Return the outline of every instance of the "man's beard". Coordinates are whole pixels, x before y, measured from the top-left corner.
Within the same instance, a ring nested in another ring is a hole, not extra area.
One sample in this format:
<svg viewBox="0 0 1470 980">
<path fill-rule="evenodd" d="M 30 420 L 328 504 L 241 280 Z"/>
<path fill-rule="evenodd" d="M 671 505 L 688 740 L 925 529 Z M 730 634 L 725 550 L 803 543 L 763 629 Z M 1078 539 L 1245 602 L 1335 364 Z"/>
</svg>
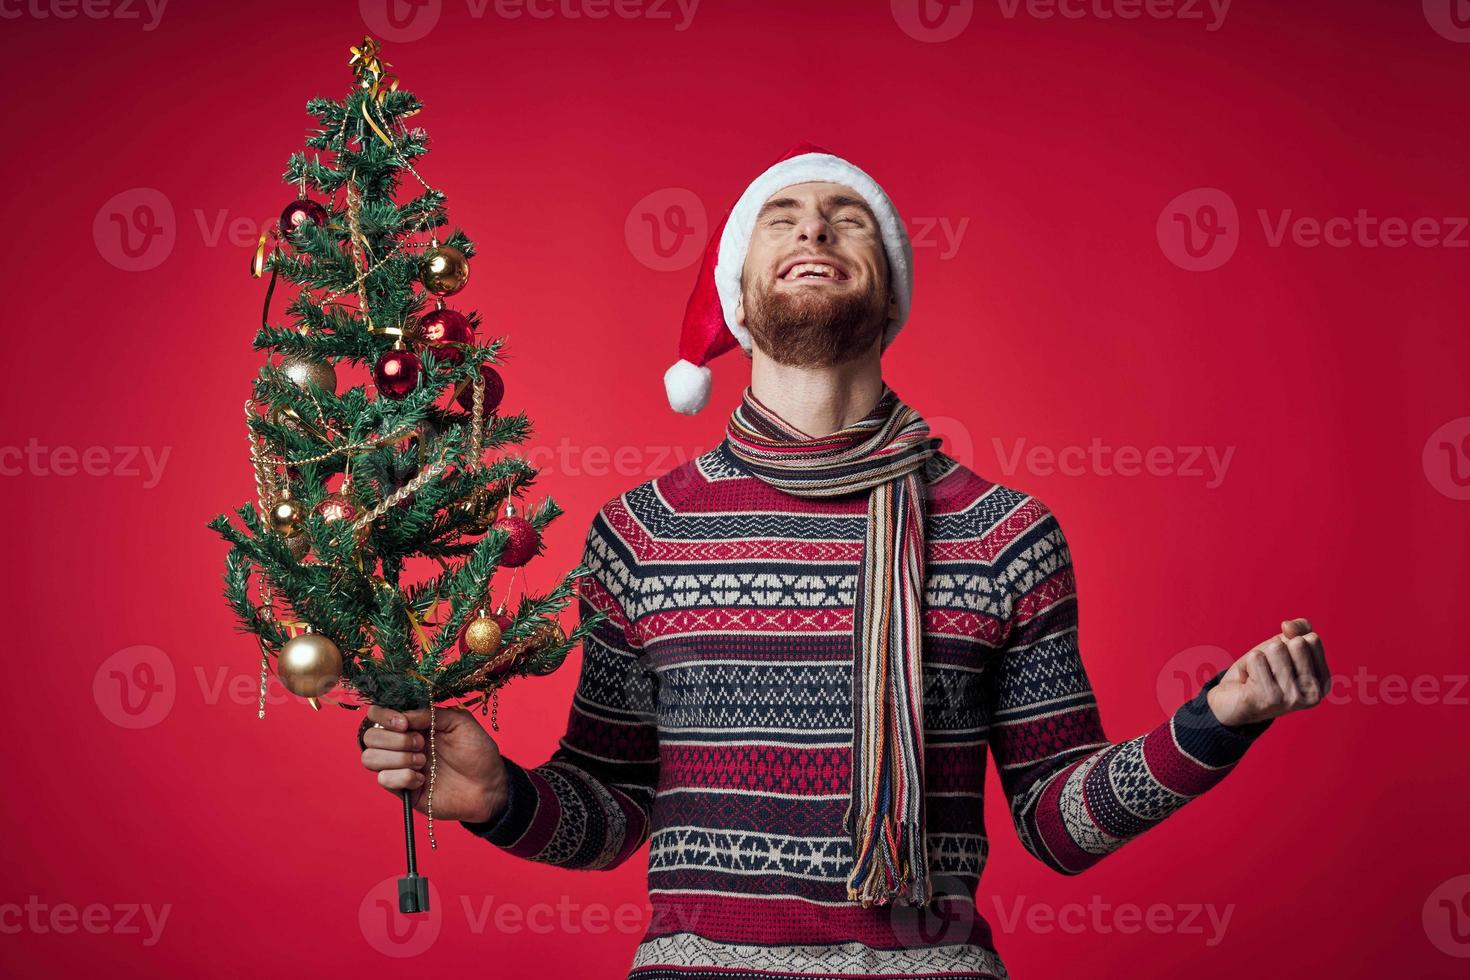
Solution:
<svg viewBox="0 0 1470 980">
<path fill-rule="evenodd" d="M 883 298 L 884 284 L 871 281 L 868 290 L 846 289 L 833 290 L 821 286 L 784 291 L 775 286 L 745 290 L 743 298 L 747 326 L 754 344 L 775 362 L 793 367 L 828 367 L 841 364 L 861 356 L 871 348 L 886 326 L 886 305 Z"/>
</svg>

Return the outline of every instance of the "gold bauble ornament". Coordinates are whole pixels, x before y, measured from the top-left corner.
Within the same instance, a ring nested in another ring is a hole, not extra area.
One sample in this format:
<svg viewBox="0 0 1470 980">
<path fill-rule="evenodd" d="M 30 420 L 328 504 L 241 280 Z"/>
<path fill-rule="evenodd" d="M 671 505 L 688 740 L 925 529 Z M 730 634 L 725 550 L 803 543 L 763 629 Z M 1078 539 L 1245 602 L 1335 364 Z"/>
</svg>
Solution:
<svg viewBox="0 0 1470 980">
<path fill-rule="evenodd" d="M 476 619 L 469 624 L 465 633 L 465 645 L 472 652 L 481 655 L 490 655 L 500 648 L 502 640 L 502 631 L 497 622 L 482 609 Z"/>
<path fill-rule="evenodd" d="M 425 288 L 436 295 L 447 296 L 459 292 L 467 282 L 469 272 L 468 261 L 463 252 L 453 246 L 439 245 L 429 249 L 422 255 L 419 265 L 419 276 Z"/>
<path fill-rule="evenodd" d="M 270 514 L 270 524 L 275 531 L 288 539 L 294 538 L 302 533 L 305 516 L 304 504 L 293 498 L 282 498 L 272 506 Z"/>
<path fill-rule="evenodd" d="M 309 382 L 314 382 L 317 386 L 331 394 L 336 394 L 337 379 L 334 367 L 329 363 L 308 357 L 289 355 L 282 360 L 281 369 L 289 379 L 300 388 L 309 390 Z"/>
<path fill-rule="evenodd" d="M 306 534 L 295 534 L 284 538 L 288 550 L 298 562 L 305 557 L 310 549 L 310 536 Z"/>
<path fill-rule="evenodd" d="M 336 644 L 321 634 L 307 631 L 287 641 L 282 647 L 278 656 L 277 670 L 282 684 L 290 692 L 304 698 L 315 698 L 324 695 L 337 685 L 343 669 L 343 656 Z"/>
</svg>

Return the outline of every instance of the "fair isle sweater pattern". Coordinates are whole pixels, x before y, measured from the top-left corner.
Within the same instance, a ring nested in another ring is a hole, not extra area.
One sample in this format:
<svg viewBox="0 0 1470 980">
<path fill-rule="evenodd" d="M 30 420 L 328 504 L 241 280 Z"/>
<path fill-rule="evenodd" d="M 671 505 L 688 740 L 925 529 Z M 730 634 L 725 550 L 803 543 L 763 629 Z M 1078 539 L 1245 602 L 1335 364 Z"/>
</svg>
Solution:
<svg viewBox="0 0 1470 980">
<path fill-rule="evenodd" d="M 1242 729 L 1219 724 L 1204 699 L 1217 677 L 1152 731 L 1118 743 L 1107 740 L 1080 653 L 1076 588 L 1069 548 L 1055 515 L 1038 498 L 988 480 L 940 454 L 925 470 L 927 540 L 923 626 L 924 763 L 928 849 L 936 896 L 932 912 L 902 906 L 863 908 L 844 897 L 853 848 L 844 825 L 851 787 L 853 596 L 864 539 L 866 496 L 801 500 L 753 478 L 722 444 L 670 473 L 626 492 L 601 508 L 588 535 L 580 603 L 608 616 L 586 640 L 566 732 L 549 761 L 532 769 L 506 759 L 512 792 L 498 819 L 465 827 L 518 857 L 574 869 L 615 868 L 648 843 L 648 883 L 653 916 L 633 958 L 628 980 L 767 980 L 780 977 L 888 977 L 1005 978 L 1005 969 L 974 899 L 988 851 L 982 806 L 987 763 L 993 758 L 1018 837 L 1028 852 L 1060 873 L 1078 874 L 1222 780 L 1266 725 Z"/>
</svg>

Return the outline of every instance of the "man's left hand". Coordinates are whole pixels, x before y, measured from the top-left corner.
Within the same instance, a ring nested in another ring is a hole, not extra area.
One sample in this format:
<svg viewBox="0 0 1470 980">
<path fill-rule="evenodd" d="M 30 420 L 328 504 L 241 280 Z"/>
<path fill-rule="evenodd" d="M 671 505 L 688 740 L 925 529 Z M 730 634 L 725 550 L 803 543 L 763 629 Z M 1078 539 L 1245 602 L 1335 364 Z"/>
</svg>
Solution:
<svg viewBox="0 0 1470 980">
<path fill-rule="evenodd" d="M 1233 664 L 1222 679 L 1206 696 L 1215 718 L 1223 724 L 1237 726 L 1270 720 L 1291 712 L 1315 706 L 1324 699 L 1330 687 L 1331 677 L 1324 655 L 1321 639 L 1304 617 L 1283 621 L 1281 633 L 1257 645 Z"/>
</svg>

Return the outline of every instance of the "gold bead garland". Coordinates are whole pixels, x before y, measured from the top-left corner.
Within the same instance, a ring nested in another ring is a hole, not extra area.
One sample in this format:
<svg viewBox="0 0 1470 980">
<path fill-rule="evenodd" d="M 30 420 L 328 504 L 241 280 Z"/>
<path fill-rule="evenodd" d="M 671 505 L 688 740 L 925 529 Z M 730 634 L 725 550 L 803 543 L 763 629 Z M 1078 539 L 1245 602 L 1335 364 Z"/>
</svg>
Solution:
<svg viewBox="0 0 1470 980">
<path fill-rule="evenodd" d="M 244 405 L 247 422 L 247 436 L 250 447 L 257 495 L 257 508 L 262 521 L 268 520 L 271 503 L 278 496 L 280 489 L 274 468 L 267 467 L 259 451 L 258 441 L 249 423 L 255 416 L 253 401 L 247 400 Z M 256 637 L 261 653 L 259 688 L 258 719 L 264 720 L 269 669 L 269 650 L 264 640 Z M 267 620 L 273 620 L 273 597 L 269 582 L 262 574 L 260 584 L 262 609 L 261 616 Z"/>
<path fill-rule="evenodd" d="M 433 796 L 437 766 L 437 757 L 435 744 L 436 712 L 435 702 L 431 690 L 429 707 L 430 715 L 429 738 L 429 763 L 430 767 L 426 797 L 427 835 L 432 849 L 438 849 L 433 827 Z"/>
<path fill-rule="evenodd" d="M 360 273 L 355 281 L 359 298 L 360 308 L 369 332 L 374 332 L 375 328 L 370 313 L 365 282 L 371 271 L 366 268 L 370 257 L 370 246 L 360 227 L 360 196 L 352 182 L 356 175 L 355 169 L 350 176 L 346 189 L 346 201 L 350 235 L 350 249 L 355 266 Z"/>
</svg>

